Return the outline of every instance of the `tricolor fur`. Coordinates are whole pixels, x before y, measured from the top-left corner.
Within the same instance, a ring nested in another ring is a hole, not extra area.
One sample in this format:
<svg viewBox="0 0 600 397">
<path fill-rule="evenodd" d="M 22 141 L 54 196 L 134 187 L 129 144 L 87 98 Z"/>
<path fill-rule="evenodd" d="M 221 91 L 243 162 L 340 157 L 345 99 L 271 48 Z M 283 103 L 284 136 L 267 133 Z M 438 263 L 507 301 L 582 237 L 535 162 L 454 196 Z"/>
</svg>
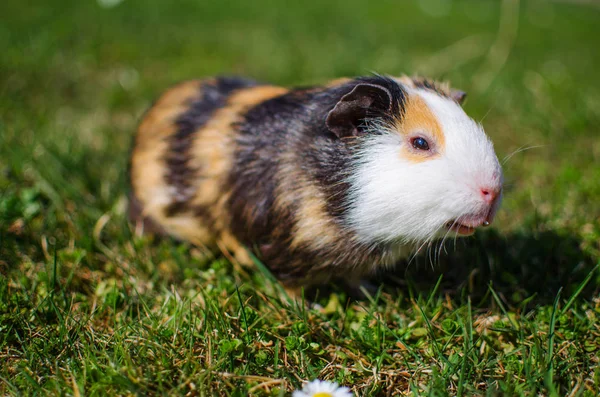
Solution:
<svg viewBox="0 0 600 397">
<path fill-rule="evenodd" d="M 381 265 L 388 264 L 410 254 L 422 244 L 450 233 L 468 234 L 471 229 L 491 221 L 500 201 L 502 173 L 491 143 L 480 126 L 467 116 L 459 105 L 465 94 L 427 80 L 375 76 L 362 78 L 337 80 L 325 86 L 291 89 L 261 84 L 240 78 L 221 78 L 183 83 L 166 92 L 144 117 L 137 134 L 131 160 L 132 216 L 154 229 L 198 245 L 230 251 L 243 263 L 250 262 L 244 247 L 251 249 L 286 285 L 294 286 L 326 282 L 333 274 L 357 278 Z"/>
</svg>

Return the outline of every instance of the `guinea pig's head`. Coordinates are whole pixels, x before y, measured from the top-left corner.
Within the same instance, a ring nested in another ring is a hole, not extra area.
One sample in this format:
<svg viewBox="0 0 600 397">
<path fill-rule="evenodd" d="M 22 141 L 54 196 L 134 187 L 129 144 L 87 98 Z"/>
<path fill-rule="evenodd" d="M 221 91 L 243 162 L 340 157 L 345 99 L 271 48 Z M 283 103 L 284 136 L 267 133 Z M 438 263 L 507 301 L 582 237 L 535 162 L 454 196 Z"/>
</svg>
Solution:
<svg viewBox="0 0 600 397">
<path fill-rule="evenodd" d="M 375 77 L 359 81 L 350 92 L 343 96 L 329 113 L 327 119 L 328 128 L 352 146 L 354 153 L 349 179 L 350 189 L 347 213 L 349 225 L 354 229 L 360 240 L 366 243 L 420 243 L 441 237 L 471 235 L 476 228 L 489 225 L 492 221 L 501 201 L 503 177 L 502 170 L 491 142 L 479 124 L 466 115 L 461 106 L 465 94 L 428 81 L 404 77 L 399 79 Z"/>
</svg>

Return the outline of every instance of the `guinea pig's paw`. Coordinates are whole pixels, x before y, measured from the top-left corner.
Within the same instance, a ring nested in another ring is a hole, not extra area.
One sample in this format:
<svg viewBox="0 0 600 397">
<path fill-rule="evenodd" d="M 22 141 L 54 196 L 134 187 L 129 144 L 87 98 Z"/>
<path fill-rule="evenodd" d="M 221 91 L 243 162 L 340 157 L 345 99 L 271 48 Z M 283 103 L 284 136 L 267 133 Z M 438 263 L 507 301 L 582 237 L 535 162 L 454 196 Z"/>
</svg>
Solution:
<svg viewBox="0 0 600 397">
<path fill-rule="evenodd" d="M 309 292 L 305 287 L 294 287 L 284 286 L 285 295 L 283 293 L 280 300 L 290 303 L 291 305 L 295 305 L 299 306 L 304 305 L 307 307 L 312 307 L 313 301 Z"/>
</svg>

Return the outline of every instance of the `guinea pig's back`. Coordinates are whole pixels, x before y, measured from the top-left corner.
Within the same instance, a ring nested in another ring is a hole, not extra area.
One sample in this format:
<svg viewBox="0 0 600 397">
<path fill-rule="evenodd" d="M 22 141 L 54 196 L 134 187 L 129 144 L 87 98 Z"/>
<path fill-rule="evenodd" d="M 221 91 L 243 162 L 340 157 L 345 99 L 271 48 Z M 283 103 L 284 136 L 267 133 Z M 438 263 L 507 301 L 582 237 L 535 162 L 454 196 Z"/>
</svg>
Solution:
<svg viewBox="0 0 600 397">
<path fill-rule="evenodd" d="M 154 232 L 158 231 L 199 245 L 210 246 L 222 238 L 221 234 L 227 234 L 228 216 L 225 206 L 228 194 L 225 188 L 234 160 L 237 126 L 246 111 L 257 103 L 285 92 L 282 87 L 262 86 L 253 81 L 239 78 L 214 78 L 214 79 L 186 81 L 166 91 L 144 116 L 139 126 L 131 155 L 130 170 L 131 189 L 130 212 L 133 221 Z"/>
</svg>

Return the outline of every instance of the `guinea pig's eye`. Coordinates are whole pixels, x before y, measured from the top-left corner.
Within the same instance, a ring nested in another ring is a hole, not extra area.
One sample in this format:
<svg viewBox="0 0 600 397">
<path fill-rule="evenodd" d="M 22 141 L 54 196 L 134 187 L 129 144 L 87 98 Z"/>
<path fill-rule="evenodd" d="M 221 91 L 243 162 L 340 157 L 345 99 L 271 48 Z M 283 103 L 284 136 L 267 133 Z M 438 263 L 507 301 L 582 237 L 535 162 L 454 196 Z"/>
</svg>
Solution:
<svg viewBox="0 0 600 397">
<path fill-rule="evenodd" d="M 428 141 L 421 137 L 416 137 L 411 139 L 411 143 L 414 148 L 420 150 L 426 151 L 429 150 L 429 146 Z"/>
</svg>

